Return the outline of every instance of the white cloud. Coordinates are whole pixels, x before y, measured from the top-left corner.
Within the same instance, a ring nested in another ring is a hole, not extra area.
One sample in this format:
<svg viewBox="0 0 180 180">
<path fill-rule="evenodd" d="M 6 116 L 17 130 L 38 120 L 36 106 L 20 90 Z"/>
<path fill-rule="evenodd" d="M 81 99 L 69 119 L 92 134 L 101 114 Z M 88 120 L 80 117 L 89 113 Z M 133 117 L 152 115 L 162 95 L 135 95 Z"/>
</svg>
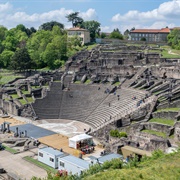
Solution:
<svg viewBox="0 0 180 180">
<path fill-rule="evenodd" d="M 87 21 L 90 20 L 97 20 L 97 14 L 95 10 L 96 9 L 89 8 L 91 9 L 89 9 L 85 12 L 81 12 L 80 15 L 83 19 Z"/>
<path fill-rule="evenodd" d="M 174 1 L 170 1 L 162 3 L 158 8 L 150 11 L 142 12 L 136 10 L 130 11 L 129 11 L 123 15 L 122 15 L 119 13 L 113 16 L 112 19 L 113 22 L 126 22 L 124 21 L 132 22 L 139 21 L 139 23 L 146 22 L 161 21 L 173 19 L 174 20 L 178 20 L 180 16 L 180 0 L 172 0 Z"/>
<path fill-rule="evenodd" d="M 180 26 L 179 20 L 180 18 L 180 0 L 173 0 L 171 1 L 165 2 L 159 5 L 159 7 L 155 9 L 153 9 L 149 11 L 142 12 L 135 10 L 128 11 L 128 12 L 124 14 L 120 14 L 120 13 L 114 15 L 111 20 L 112 21 L 112 25 L 108 28 L 110 29 L 115 26 L 121 30 L 121 32 L 123 32 L 127 29 L 131 29 L 133 27 L 137 28 L 135 29 L 144 28 L 154 28 L 152 29 L 167 27 L 165 26 L 171 27 Z"/>
<path fill-rule="evenodd" d="M 0 4 L 0 25 L 2 25 L 8 28 L 10 28 L 14 27 L 19 24 L 23 24 L 27 27 L 33 27 L 37 28 L 43 23 L 50 21 L 57 21 L 65 25 L 66 29 L 67 28 L 71 27 L 71 23 L 67 21 L 67 19 L 65 16 L 73 12 L 75 12 L 71 9 L 67 9 L 63 8 L 46 12 L 39 14 L 41 13 L 28 14 L 25 12 L 18 10 L 16 10 L 10 3 L 6 3 L 4 4 Z M 90 20 L 95 19 L 97 18 L 97 14 L 95 10 L 96 9 L 91 9 L 91 8 L 84 12 L 80 12 L 80 17 L 81 15 L 84 20 Z"/>
</svg>

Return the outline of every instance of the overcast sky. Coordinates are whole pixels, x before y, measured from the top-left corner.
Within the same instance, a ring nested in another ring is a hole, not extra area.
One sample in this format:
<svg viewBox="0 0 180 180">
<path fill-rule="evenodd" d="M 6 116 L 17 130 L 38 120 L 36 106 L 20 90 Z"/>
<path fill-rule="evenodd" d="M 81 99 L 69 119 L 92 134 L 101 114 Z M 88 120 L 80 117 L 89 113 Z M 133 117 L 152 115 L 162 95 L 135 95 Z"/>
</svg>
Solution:
<svg viewBox="0 0 180 180">
<path fill-rule="evenodd" d="M 47 22 L 54 20 L 64 24 L 66 28 L 71 27 L 71 23 L 69 23 L 65 17 L 68 14 L 76 11 L 80 12 L 80 16 L 85 20 L 96 20 L 101 23 L 101 30 L 105 32 L 111 32 L 115 28 L 119 28 L 122 33 L 127 29 L 131 29 L 132 27 L 139 28 L 162 28 L 167 26 L 170 27 L 175 27 L 180 26 L 180 0 L 171 0 L 167 1 L 159 0 L 14 0 L 6 1 L 0 0 L 0 24 L 8 28 L 12 28 L 19 24 L 23 24 L 27 27 L 33 27 L 38 28 L 42 23 Z"/>
</svg>

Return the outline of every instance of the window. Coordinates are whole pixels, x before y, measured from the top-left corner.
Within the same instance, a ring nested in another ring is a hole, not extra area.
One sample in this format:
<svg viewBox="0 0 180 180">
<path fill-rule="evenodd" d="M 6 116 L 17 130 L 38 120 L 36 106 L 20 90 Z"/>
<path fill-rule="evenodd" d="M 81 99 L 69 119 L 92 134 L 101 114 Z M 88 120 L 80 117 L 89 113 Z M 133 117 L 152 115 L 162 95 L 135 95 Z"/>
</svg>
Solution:
<svg viewBox="0 0 180 180">
<path fill-rule="evenodd" d="M 49 161 L 50 160 L 52 162 L 54 162 L 54 159 L 50 157 Z"/>
<path fill-rule="evenodd" d="M 61 162 L 60 160 L 60 166 L 63 167 L 64 167 L 64 162 Z"/>
<path fill-rule="evenodd" d="M 43 157 L 43 153 L 39 152 L 39 156 L 42 157 Z"/>
</svg>

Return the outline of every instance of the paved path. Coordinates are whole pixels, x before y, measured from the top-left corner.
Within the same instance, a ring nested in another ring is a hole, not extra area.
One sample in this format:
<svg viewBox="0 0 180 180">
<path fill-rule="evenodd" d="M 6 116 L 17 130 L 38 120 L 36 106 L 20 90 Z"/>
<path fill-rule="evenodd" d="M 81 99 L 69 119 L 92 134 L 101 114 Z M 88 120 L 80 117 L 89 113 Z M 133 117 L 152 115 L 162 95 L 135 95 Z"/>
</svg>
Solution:
<svg viewBox="0 0 180 180">
<path fill-rule="evenodd" d="M 23 180 L 29 180 L 34 176 L 38 177 L 45 178 L 47 175 L 46 171 L 41 168 L 38 167 L 28 162 L 23 159 L 22 158 L 26 156 L 31 156 L 35 153 L 28 151 L 18 154 L 15 155 L 10 153 L 6 151 L 0 151 L 0 166 L 3 167 L 6 171 L 14 174 L 18 176 Z"/>
</svg>

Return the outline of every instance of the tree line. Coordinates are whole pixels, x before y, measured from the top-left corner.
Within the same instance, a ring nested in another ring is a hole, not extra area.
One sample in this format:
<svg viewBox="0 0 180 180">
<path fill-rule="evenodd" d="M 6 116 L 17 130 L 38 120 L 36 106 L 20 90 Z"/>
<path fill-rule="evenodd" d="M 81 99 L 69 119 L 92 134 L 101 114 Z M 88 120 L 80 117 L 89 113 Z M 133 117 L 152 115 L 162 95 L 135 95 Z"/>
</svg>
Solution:
<svg viewBox="0 0 180 180">
<path fill-rule="evenodd" d="M 35 68 L 38 69 L 48 67 L 51 69 L 55 69 L 60 67 L 64 65 L 65 61 L 76 52 L 81 49 L 81 44 L 80 39 L 76 36 L 72 37 L 71 39 L 67 38 L 67 32 L 64 28 L 64 24 L 54 21 L 41 24 L 37 31 L 34 27 L 28 28 L 21 24 L 17 25 L 16 27 L 8 30 L 5 26 L 0 26 L 0 68 L 9 68 L 15 70 L 23 70 Z M 85 21 L 80 17 L 78 12 L 70 14 L 66 16 L 67 20 L 72 23 L 72 27 L 78 27 L 86 29 L 90 31 L 90 36 L 92 43 L 98 37 L 105 38 L 106 34 L 100 33 L 100 23 L 94 20 L 90 21 Z M 119 30 L 120 29 L 114 29 L 114 31 L 110 34 L 109 38 L 114 38 L 123 39 L 123 36 Z M 126 35 L 128 33 L 126 30 Z"/>
</svg>

